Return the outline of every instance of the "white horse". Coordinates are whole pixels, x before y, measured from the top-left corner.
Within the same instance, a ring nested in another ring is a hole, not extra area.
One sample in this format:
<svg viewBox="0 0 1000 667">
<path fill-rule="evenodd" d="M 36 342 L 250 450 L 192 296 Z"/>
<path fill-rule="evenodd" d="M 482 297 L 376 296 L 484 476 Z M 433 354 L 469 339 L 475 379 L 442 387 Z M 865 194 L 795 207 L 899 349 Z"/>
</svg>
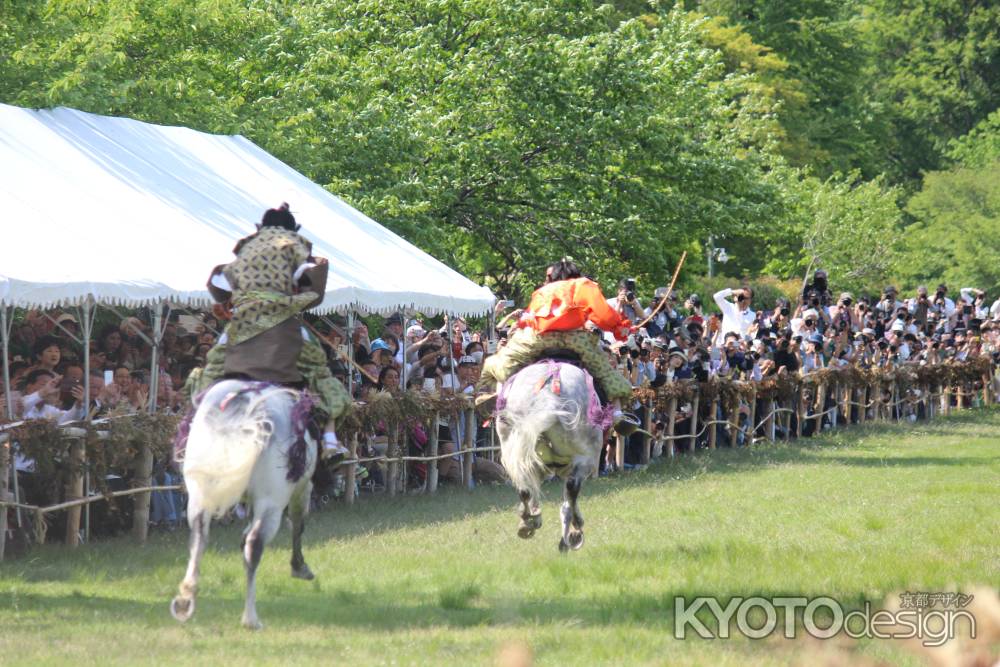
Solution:
<svg viewBox="0 0 1000 667">
<path fill-rule="evenodd" d="M 262 628 L 257 614 L 255 576 L 265 545 L 271 541 L 279 529 L 284 509 L 289 508 L 293 534 L 291 573 L 293 577 L 309 580 L 314 578 L 302 555 L 301 539 L 309 503 L 317 455 L 315 442 L 302 430 L 309 405 L 300 402 L 301 392 L 266 383 L 225 380 L 213 385 L 200 401 L 191 424 L 183 459 L 183 472 L 189 498 L 187 513 L 191 533 L 189 562 L 186 574 L 170 607 L 171 615 L 180 622 L 186 621 L 194 614 L 200 561 L 206 547 L 211 519 L 220 516 L 247 495 L 251 516 L 241 545 L 247 578 L 247 590 L 242 625 L 252 629 Z"/>
<path fill-rule="evenodd" d="M 539 504 L 541 481 L 552 473 L 564 480 L 564 501 L 561 508 L 562 535 L 558 546 L 561 553 L 583 546 L 583 520 L 576 502 L 584 480 L 597 470 L 603 439 L 603 430 L 611 423 L 611 409 L 600 407 L 590 375 L 574 365 L 546 359 L 526 367 L 510 378 L 502 387 L 497 400 L 497 430 L 501 442 L 502 462 L 519 494 L 522 505 L 521 520 L 518 535 L 525 539 L 531 538 L 542 523 Z"/>
</svg>

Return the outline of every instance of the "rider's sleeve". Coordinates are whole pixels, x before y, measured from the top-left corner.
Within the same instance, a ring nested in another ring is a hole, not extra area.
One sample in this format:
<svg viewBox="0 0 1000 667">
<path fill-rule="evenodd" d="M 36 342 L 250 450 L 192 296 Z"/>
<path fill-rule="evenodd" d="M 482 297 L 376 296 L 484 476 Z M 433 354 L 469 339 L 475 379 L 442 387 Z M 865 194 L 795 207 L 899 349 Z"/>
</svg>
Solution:
<svg viewBox="0 0 1000 667">
<path fill-rule="evenodd" d="M 591 281 L 582 281 L 577 285 L 575 300 L 586 308 L 588 312 L 588 319 L 603 330 L 611 332 L 619 339 L 623 340 L 621 328 L 627 327 L 627 321 L 622 319 L 621 315 L 615 310 L 609 306 L 598 285 Z M 627 337 L 627 332 L 623 335 Z"/>
<path fill-rule="evenodd" d="M 316 293 L 316 299 L 308 304 L 305 309 L 314 307 L 322 303 L 325 293 L 328 276 L 329 264 L 324 262 L 320 264 L 312 264 L 303 270 L 298 282 L 302 287 L 303 292 L 307 291 Z"/>
<path fill-rule="evenodd" d="M 211 295 L 217 302 L 222 303 L 229 301 L 232 295 L 232 287 L 225 275 L 224 270 L 227 265 L 218 265 L 213 269 L 208 282 L 207 288 Z"/>
</svg>

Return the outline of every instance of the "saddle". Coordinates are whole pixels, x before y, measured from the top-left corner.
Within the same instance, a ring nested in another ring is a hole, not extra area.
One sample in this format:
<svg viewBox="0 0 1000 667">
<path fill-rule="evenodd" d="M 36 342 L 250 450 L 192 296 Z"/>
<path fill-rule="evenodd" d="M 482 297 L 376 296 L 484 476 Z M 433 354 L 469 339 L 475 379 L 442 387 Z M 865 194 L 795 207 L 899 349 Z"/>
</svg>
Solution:
<svg viewBox="0 0 1000 667">
<path fill-rule="evenodd" d="M 589 373 L 582 360 L 579 354 L 573 350 L 562 348 L 552 348 L 544 351 L 533 364 L 550 360 L 571 364 Z M 594 379 L 594 388 L 602 407 L 608 404 L 607 395 L 601 383 Z"/>
<path fill-rule="evenodd" d="M 322 442 L 324 427 L 329 416 L 317 404 L 313 403 L 306 424 L 307 433 L 318 443 Z M 275 382 L 252 377 L 244 373 L 225 373 L 222 379 L 228 379 L 252 382 L 271 382 L 272 384 L 301 392 L 307 389 L 307 381 L 289 382 Z"/>
</svg>

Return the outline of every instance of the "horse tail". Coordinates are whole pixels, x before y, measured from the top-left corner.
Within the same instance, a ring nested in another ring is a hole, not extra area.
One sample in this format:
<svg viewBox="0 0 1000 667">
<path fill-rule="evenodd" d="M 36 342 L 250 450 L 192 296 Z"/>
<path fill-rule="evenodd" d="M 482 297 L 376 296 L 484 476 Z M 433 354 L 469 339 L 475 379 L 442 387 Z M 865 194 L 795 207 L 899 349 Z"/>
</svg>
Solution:
<svg viewBox="0 0 1000 667">
<path fill-rule="evenodd" d="M 547 392 L 540 394 L 537 402 L 521 403 L 518 407 L 509 406 L 497 417 L 512 426 L 510 433 L 502 441 L 502 463 L 517 490 L 527 490 L 536 498 L 540 496 L 542 478 L 545 472 L 545 465 L 536 448 L 543 433 L 559 422 L 567 430 L 572 431 L 581 424 L 585 414 L 577 400 L 564 399 Z"/>
<path fill-rule="evenodd" d="M 219 516 L 239 501 L 247 488 L 256 462 L 269 443 L 274 427 L 265 403 L 274 395 L 291 394 L 290 390 L 279 387 L 269 386 L 260 390 L 249 389 L 245 382 L 222 382 L 211 388 L 197 408 L 184 455 L 183 472 L 189 493 L 209 516 Z"/>
</svg>

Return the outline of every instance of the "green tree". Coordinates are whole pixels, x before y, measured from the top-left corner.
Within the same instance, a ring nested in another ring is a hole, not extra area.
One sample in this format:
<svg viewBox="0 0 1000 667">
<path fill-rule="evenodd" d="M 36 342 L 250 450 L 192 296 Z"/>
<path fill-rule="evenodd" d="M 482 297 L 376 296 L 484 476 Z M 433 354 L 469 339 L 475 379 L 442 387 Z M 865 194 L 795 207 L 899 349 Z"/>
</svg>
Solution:
<svg viewBox="0 0 1000 667">
<path fill-rule="evenodd" d="M 962 166 L 973 168 L 986 166 L 1000 160 L 1000 108 L 989 115 L 967 134 L 950 142 L 948 153 L 949 159 Z"/>
<path fill-rule="evenodd" d="M 780 76 L 788 93 L 777 113 L 785 134 L 782 151 L 791 164 L 809 169 L 821 177 L 858 170 L 868 179 L 883 171 L 885 163 L 880 147 L 886 128 L 881 119 L 884 115 L 869 93 L 869 66 L 874 56 L 858 19 L 859 0 L 697 0 L 686 0 L 687 9 L 711 16 L 725 17 L 730 24 L 741 27 L 756 44 L 767 48 L 788 67 Z M 775 80 L 775 72 L 770 72 L 763 80 Z"/>
<path fill-rule="evenodd" d="M 907 210 L 917 220 L 906 231 L 906 258 L 902 268 L 904 277 L 913 282 L 931 282 L 942 279 L 959 286 L 972 286 L 988 290 L 995 295 L 1000 286 L 1000 248 L 992 241 L 1000 232 L 1000 160 L 981 167 L 971 168 L 962 167 L 926 174 L 922 190 L 909 201 Z"/>
<path fill-rule="evenodd" d="M 893 172 L 898 178 L 917 179 L 922 171 L 942 168 L 948 141 L 966 134 L 1000 104 L 1000 5 L 991 0 L 867 0 L 870 36 L 875 52 L 876 93 L 894 126 L 892 141 L 886 145 L 893 163 Z"/>
<path fill-rule="evenodd" d="M 715 52 L 704 49 L 689 21 L 679 12 L 662 13 L 656 22 L 614 19 L 612 9 L 583 0 L 387 0 L 298 2 L 271 0 L 163 0 L 32 2 L 16 21 L 12 55 L 0 64 L 3 101 L 34 106 L 59 104 L 218 132 L 241 133 L 389 227 L 474 278 L 488 281 L 503 292 L 527 291 L 551 257 L 572 254 L 604 281 L 627 273 L 661 280 L 683 247 L 712 230 L 759 226 L 779 214 L 777 186 L 766 177 L 772 159 L 756 147 L 756 116 Z"/>
<path fill-rule="evenodd" d="M 767 251 L 771 259 L 764 270 L 782 277 L 805 277 L 820 267 L 828 272 L 831 282 L 836 288 L 861 291 L 877 289 L 886 279 L 895 274 L 897 267 L 901 221 L 901 212 L 897 202 L 899 190 L 885 185 L 882 179 L 862 181 L 857 173 L 844 177 L 837 176 L 823 181 L 815 177 L 797 178 L 787 175 L 785 192 L 788 217 L 784 225 L 776 226 L 768 239 Z"/>
</svg>

